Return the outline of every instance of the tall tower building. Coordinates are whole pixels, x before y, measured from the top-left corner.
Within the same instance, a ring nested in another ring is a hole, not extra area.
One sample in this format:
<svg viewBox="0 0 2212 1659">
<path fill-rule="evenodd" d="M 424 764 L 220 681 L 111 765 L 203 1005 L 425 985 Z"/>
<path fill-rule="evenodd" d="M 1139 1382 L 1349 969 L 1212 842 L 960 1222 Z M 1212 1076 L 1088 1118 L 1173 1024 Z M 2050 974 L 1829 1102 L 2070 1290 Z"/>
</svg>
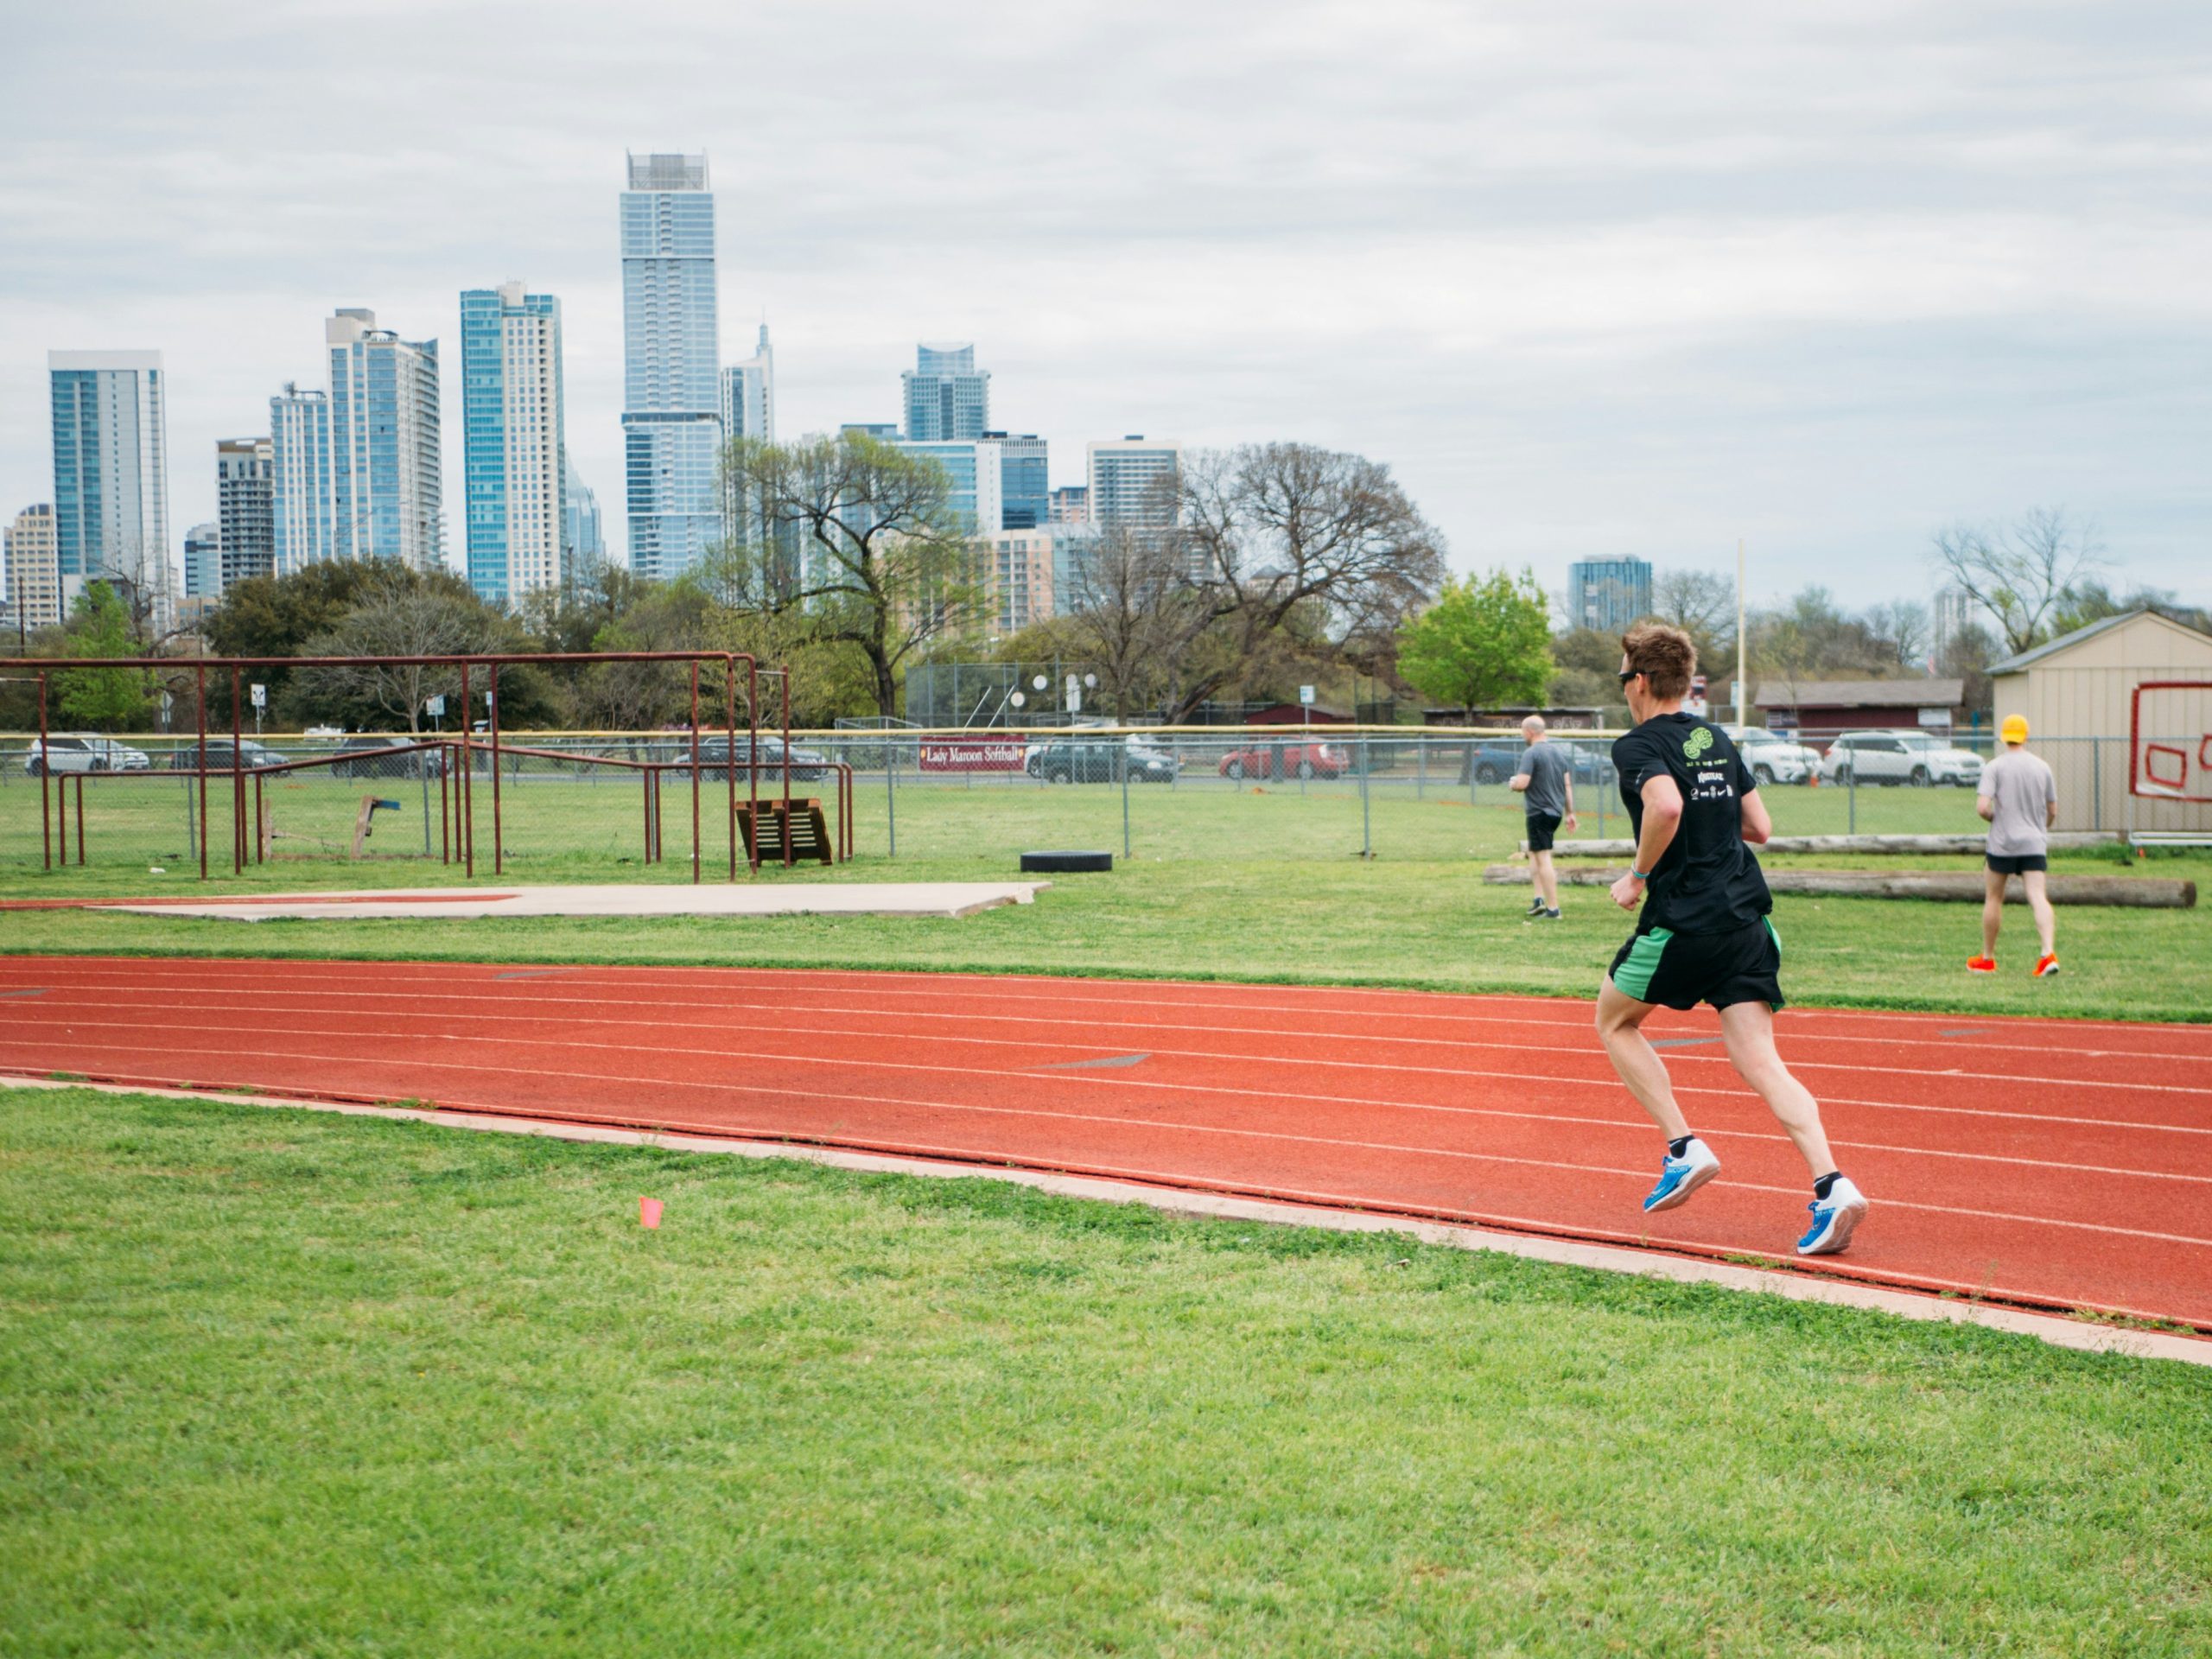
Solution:
<svg viewBox="0 0 2212 1659">
<path fill-rule="evenodd" d="M 1649 560 L 1624 557 L 1578 561 L 1568 565 L 1565 616 L 1570 628 L 1586 628 L 1610 634 L 1619 634 L 1651 613 L 1653 567 Z"/>
<path fill-rule="evenodd" d="M 142 608 L 158 634 L 174 627 L 178 582 L 168 539 L 165 420 L 166 384 L 159 352 L 50 352 L 56 553 L 64 608 L 92 581 L 105 581 L 128 592 L 134 608 Z"/>
<path fill-rule="evenodd" d="M 217 442 L 218 499 L 220 555 L 216 594 L 246 578 L 272 575 L 275 569 L 274 444 L 270 437 L 246 437 Z"/>
<path fill-rule="evenodd" d="M 976 371 L 974 345 L 918 346 L 917 369 L 902 374 L 906 436 L 911 442 L 973 441 L 981 438 L 988 426 L 988 372 Z"/>
<path fill-rule="evenodd" d="M 760 325 L 755 356 L 721 369 L 721 415 L 725 439 L 748 438 L 768 442 L 774 442 L 774 380 L 772 349 L 766 324 Z"/>
<path fill-rule="evenodd" d="M 672 578 L 696 563 L 721 537 L 717 475 L 721 440 L 714 209 L 704 154 L 629 155 L 628 187 L 620 195 L 620 215 L 625 317 L 625 442 L 626 485 L 632 569 L 643 576 Z"/>
<path fill-rule="evenodd" d="M 899 442 L 896 447 L 907 453 L 929 459 L 943 468 L 947 477 L 947 506 L 958 525 L 972 536 L 995 537 L 1003 529 L 1003 485 L 1000 445 L 978 440 L 964 442 Z"/>
<path fill-rule="evenodd" d="M 345 559 L 388 558 L 427 570 L 444 564 L 439 372 L 436 341 L 404 342 L 392 331 L 377 328 L 373 312 L 363 308 L 341 308 L 325 324 L 330 365 L 330 423 L 335 556 Z"/>
<path fill-rule="evenodd" d="M 601 511 L 594 492 L 583 483 L 564 453 L 563 459 L 563 560 L 570 582 L 586 582 L 606 558 Z"/>
<path fill-rule="evenodd" d="M 1171 487 L 1179 473 L 1181 446 L 1177 441 L 1148 441 L 1141 435 L 1130 435 L 1119 441 L 1091 442 L 1088 447 L 1087 505 L 1090 521 L 1103 530 L 1119 526 L 1163 527 L 1174 523 L 1175 511 Z"/>
<path fill-rule="evenodd" d="M 993 432 L 983 435 L 998 446 L 1001 459 L 1004 528 L 1009 531 L 1040 527 L 1051 522 L 1051 492 L 1048 475 L 1048 443 L 1040 435 Z"/>
<path fill-rule="evenodd" d="M 315 563 L 339 556 L 329 399 L 322 391 L 302 391 L 288 381 L 282 393 L 271 398 L 271 548 L 274 574 L 289 575 Z"/>
<path fill-rule="evenodd" d="M 472 289 L 461 295 L 467 578 L 479 596 L 495 605 L 512 605 L 531 592 L 561 587 L 569 574 L 563 566 L 565 455 L 560 305 L 552 295 L 528 294 L 519 281 L 493 289 Z"/>
<path fill-rule="evenodd" d="M 221 541 L 219 523 L 211 521 L 188 528 L 183 538 L 183 597 L 213 603 L 221 592 Z"/>
<path fill-rule="evenodd" d="M 22 509 L 0 540 L 0 553 L 4 553 L 8 598 L 20 628 L 26 630 L 58 626 L 62 619 L 61 588 L 57 558 L 54 510 L 51 504 L 38 504 Z"/>
</svg>

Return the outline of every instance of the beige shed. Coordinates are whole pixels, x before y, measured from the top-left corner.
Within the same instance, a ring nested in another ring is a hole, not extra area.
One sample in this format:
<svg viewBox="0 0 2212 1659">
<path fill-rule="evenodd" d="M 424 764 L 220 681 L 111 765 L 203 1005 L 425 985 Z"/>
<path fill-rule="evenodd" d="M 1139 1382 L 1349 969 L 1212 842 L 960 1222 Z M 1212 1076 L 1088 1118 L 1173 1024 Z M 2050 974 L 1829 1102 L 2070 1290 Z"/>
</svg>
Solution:
<svg viewBox="0 0 2212 1659">
<path fill-rule="evenodd" d="M 1996 723 L 2016 713 L 2030 722 L 2030 747 L 2052 766 L 2059 788 L 2061 830 L 2134 830 L 2164 831 L 2212 831 L 2212 805 L 2130 797 L 2130 714 L 2133 690 L 2146 682 L 2173 680 L 2212 682 L 2212 638 L 2146 609 L 2105 619 L 1991 667 Z M 2196 766 L 2197 754 L 2212 734 L 2212 692 L 2159 695 L 2153 720 L 2177 728 L 2147 734 L 2185 746 L 2190 761 L 2189 793 L 2212 794 L 2212 768 Z"/>
</svg>

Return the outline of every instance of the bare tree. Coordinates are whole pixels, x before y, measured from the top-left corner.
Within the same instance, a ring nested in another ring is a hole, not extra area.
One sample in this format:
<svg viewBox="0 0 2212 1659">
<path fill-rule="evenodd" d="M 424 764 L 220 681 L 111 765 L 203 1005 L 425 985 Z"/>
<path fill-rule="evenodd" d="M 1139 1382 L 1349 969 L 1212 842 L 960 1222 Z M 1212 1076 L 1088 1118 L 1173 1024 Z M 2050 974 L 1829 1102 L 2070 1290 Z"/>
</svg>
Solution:
<svg viewBox="0 0 2212 1659">
<path fill-rule="evenodd" d="M 2034 508 L 2010 524 L 1988 528 L 1959 525 L 1936 534 L 1934 559 L 1942 575 L 1967 594 L 1991 619 L 2012 652 L 2031 649 L 2045 636 L 2047 623 L 2070 588 L 2106 563 L 2092 524 L 2072 521 L 2063 508 Z"/>
<path fill-rule="evenodd" d="M 1900 668 L 1923 670 L 1933 646 L 1932 620 L 1928 607 L 1918 601 L 1907 600 L 1870 607 L 1859 620 L 1871 645 Z"/>
<path fill-rule="evenodd" d="M 1733 579 L 1716 572 L 1671 568 L 1657 571 L 1652 585 L 1653 610 L 1659 619 L 1688 632 L 1699 645 L 1700 658 L 1710 657 L 1723 641 L 1733 641 L 1736 597 Z"/>
<path fill-rule="evenodd" d="M 505 644 L 498 618 L 481 604 L 434 585 L 405 585 L 387 582 L 373 586 L 332 630 L 305 641 L 300 654 L 309 657 L 399 657 L 466 655 L 497 652 Z M 392 666 L 313 668 L 298 670 L 295 683 L 302 698 L 365 702 L 404 724 L 410 734 L 419 731 L 428 698 L 454 696 L 460 689 L 460 671 L 449 666 Z"/>
</svg>

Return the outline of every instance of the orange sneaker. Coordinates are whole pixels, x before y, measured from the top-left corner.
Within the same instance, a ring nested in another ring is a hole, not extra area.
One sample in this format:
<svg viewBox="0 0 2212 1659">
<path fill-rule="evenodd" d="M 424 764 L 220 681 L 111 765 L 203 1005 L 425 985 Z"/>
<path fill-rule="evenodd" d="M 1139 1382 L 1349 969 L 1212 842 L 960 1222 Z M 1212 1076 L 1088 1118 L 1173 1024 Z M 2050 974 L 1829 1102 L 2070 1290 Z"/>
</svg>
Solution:
<svg viewBox="0 0 2212 1659">
<path fill-rule="evenodd" d="M 2033 970 L 2033 976 L 2039 978 L 2053 976 L 2058 973 L 2060 965 L 2056 955 L 2047 955 L 2038 960 Z"/>
<path fill-rule="evenodd" d="M 1968 972 L 1976 974 L 1993 975 L 1997 972 L 1997 964 L 1993 957 L 1971 957 L 1967 964 Z"/>
</svg>

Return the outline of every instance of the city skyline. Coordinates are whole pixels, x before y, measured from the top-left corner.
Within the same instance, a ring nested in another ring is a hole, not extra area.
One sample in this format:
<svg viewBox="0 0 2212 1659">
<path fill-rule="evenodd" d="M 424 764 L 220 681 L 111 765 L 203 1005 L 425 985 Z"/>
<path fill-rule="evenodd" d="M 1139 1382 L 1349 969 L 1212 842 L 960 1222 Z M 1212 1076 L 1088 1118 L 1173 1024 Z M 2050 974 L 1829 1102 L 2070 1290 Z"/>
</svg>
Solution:
<svg viewBox="0 0 2212 1659">
<path fill-rule="evenodd" d="M 1932 532 L 2050 504 L 2094 520 L 2126 575 L 2212 602 L 2212 501 L 2201 464 L 2212 413 L 2212 300 L 2186 278 L 2208 247 L 2187 62 L 2212 22 L 2185 6 L 2052 7 L 2016 17 L 1906 5 L 1855 26 L 1719 4 L 1694 16 L 1600 5 L 1565 21 L 1520 4 L 1465 17 L 1391 3 L 1279 28 L 1233 4 L 1199 18 L 1134 6 L 1071 9 L 1018 31 L 992 6 L 947 24 L 873 6 L 863 21 L 671 6 L 683 58 L 633 42 L 619 20 L 554 3 L 537 34 L 465 4 L 442 16 L 440 63 L 408 80 L 349 74 L 355 118 L 330 120 L 319 92 L 350 30 L 337 15 L 250 29 L 126 3 L 116 14 L 41 13 L 3 66 L 10 144 L 0 163 L 18 233 L 0 253 L 0 514 L 52 495 L 37 365 L 48 348 L 149 344 L 168 354 L 175 526 L 215 516 L 213 442 L 250 430 L 334 304 L 369 303 L 410 339 L 454 336 L 453 294 L 485 276 L 524 270 L 567 307 L 569 448 L 624 542 L 620 268 L 607 231 L 624 149 L 703 150 L 721 163 L 721 306 L 746 326 L 717 343 L 727 362 L 765 314 L 784 358 L 777 426 L 786 435 L 899 416 L 895 374 L 919 340 L 974 340 L 995 373 L 1001 423 L 1048 436 L 1064 487 L 1093 439 L 1141 429 L 1206 448 L 1287 437 L 1359 452 L 1389 465 L 1447 538 L 1456 569 L 1528 563 L 1556 591 L 1572 559 L 1624 555 L 1722 571 L 1747 537 L 1755 603 L 1849 569 L 1866 593 L 1928 594 Z M 877 79 L 908 87 L 925 118 L 891 137 L 839 131 L 831 92 Z M 435 147 L 364 144 L 360 124 L 404 130 L 465 101 L 473 122 Z M 716 61 L 780 62 L 734 123 Z M 983 109 L 958 96 L 988 42 L 996 94 Z M 461 476 L 460 423 L 447 423 L 445 469 Z"/>
</svg>

